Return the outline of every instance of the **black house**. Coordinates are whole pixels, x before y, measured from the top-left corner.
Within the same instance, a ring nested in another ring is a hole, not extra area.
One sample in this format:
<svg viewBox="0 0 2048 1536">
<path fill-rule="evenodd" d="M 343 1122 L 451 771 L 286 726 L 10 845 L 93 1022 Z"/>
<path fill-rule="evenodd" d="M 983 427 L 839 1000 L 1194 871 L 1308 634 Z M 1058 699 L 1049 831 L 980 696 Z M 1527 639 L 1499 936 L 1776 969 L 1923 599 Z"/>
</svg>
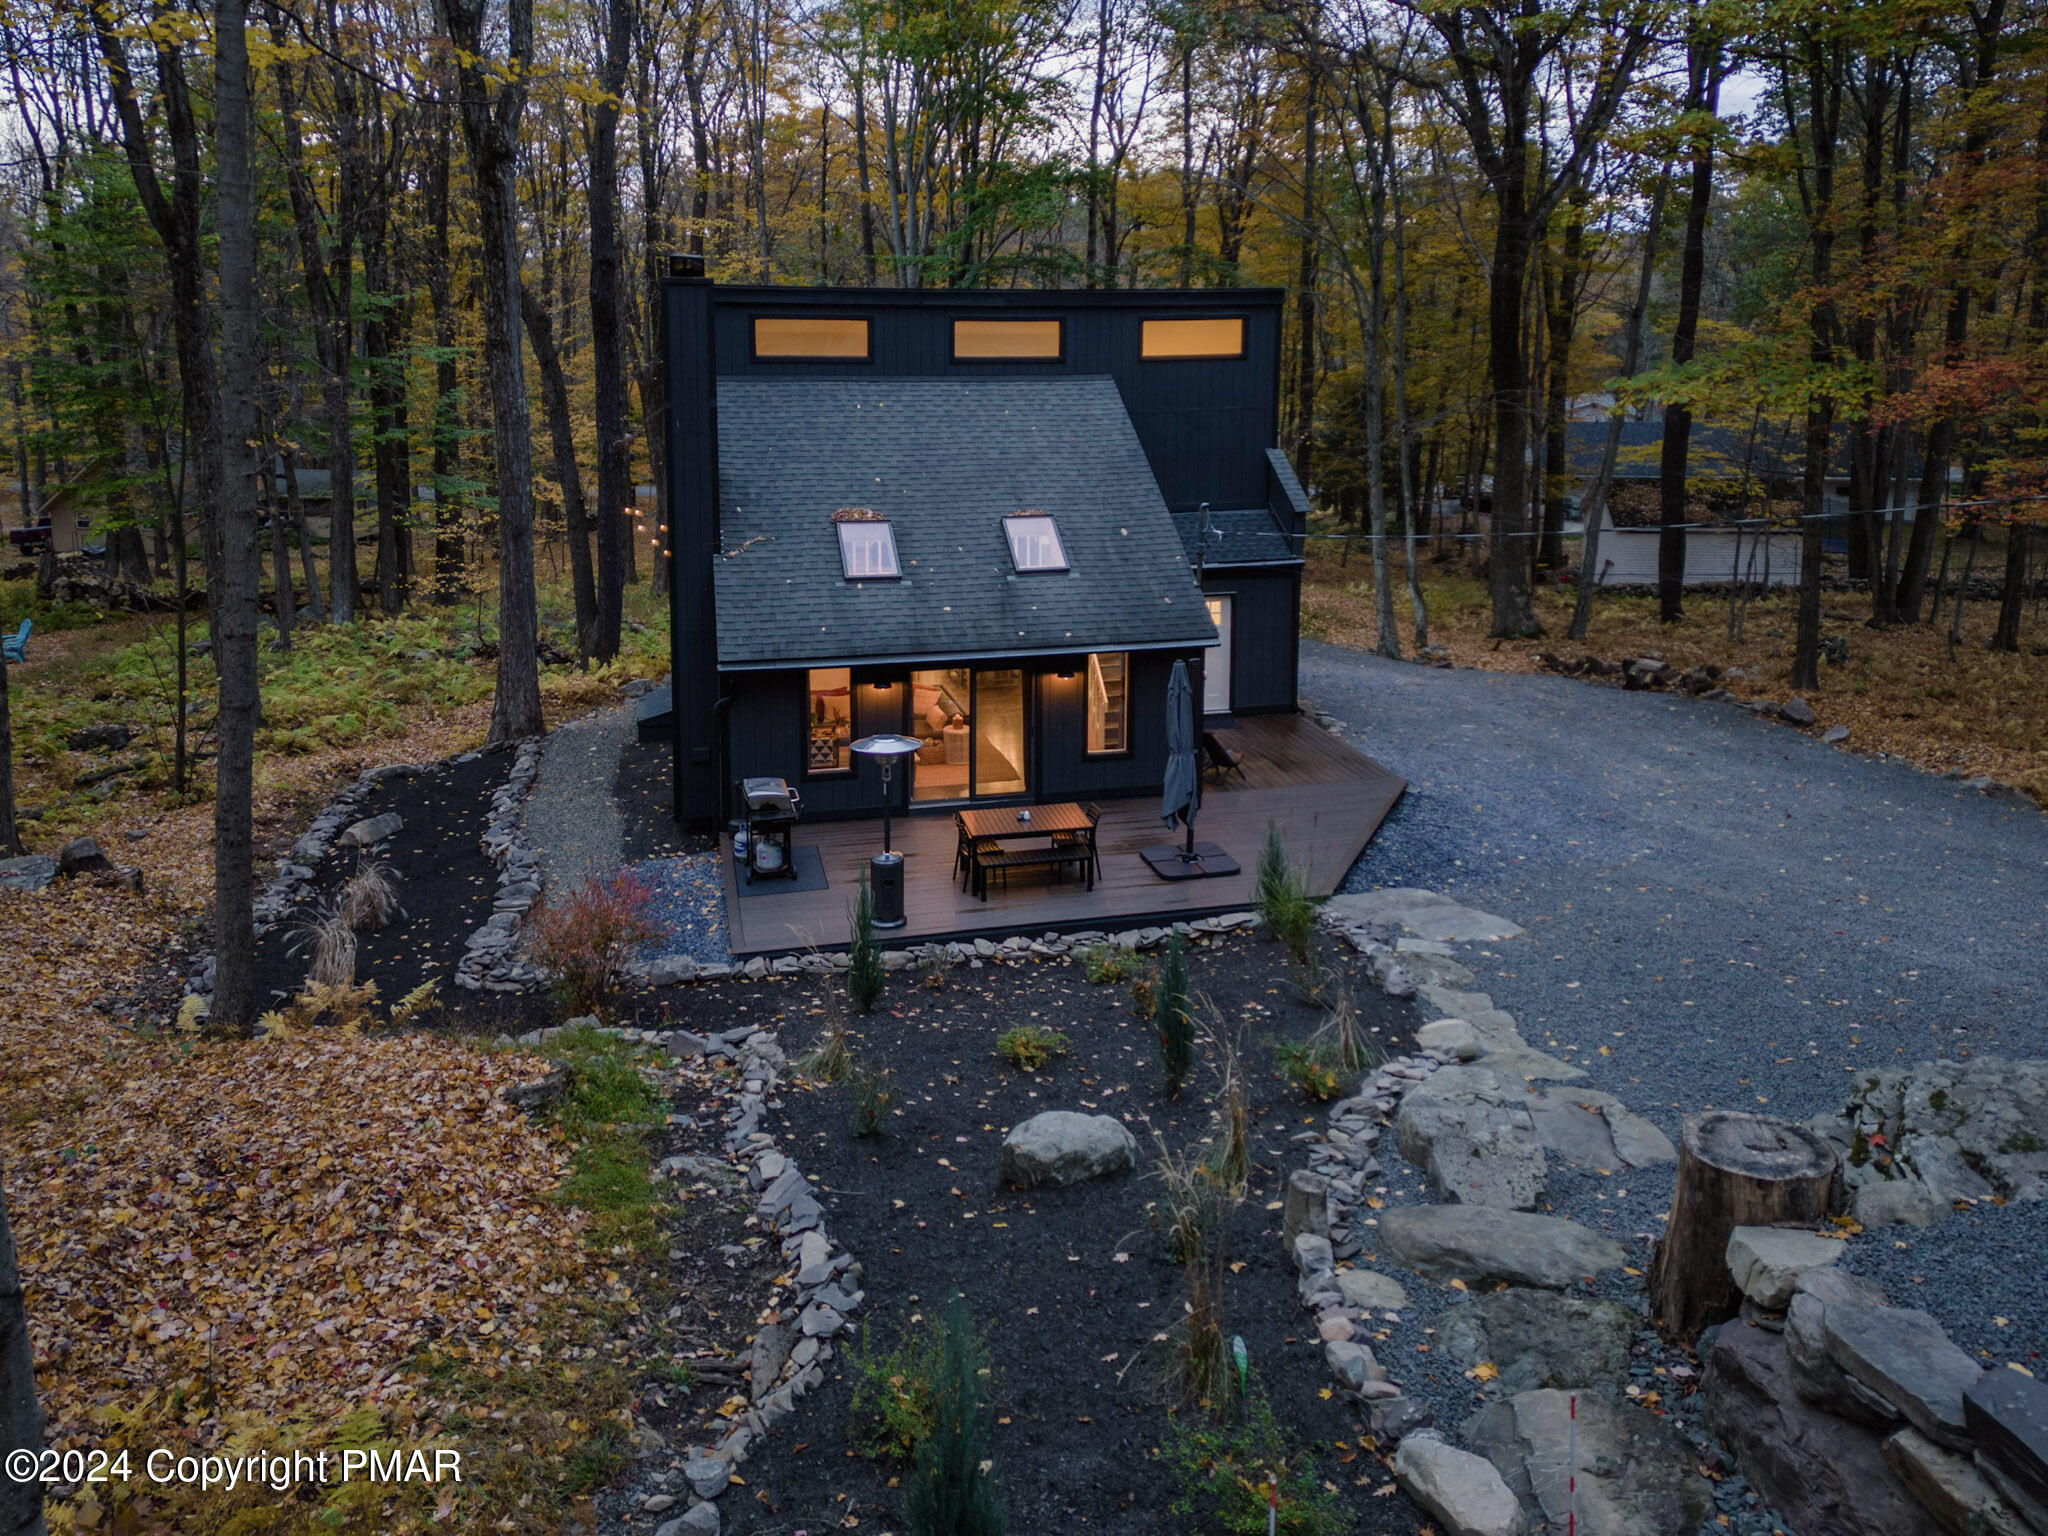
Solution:
<svg viewBox="0 0 2048 1536">
<path fill-rule="evenodd" d="M 894 787 L 898 809 L 1156 792 L 1163 778 L 1165 683 L 1176 658 L 1197 667 L 1211 715 L 1293 709 L 1305 496 L 1276 444 L 1281 291 L 975 292 L 726 287 L 681 275 L 664 283 L 677 818 L 722 823 L 742 777 L 781 776 L 802 791 L 807 818 L 879 811 L 879 774 L 848 746 L 873 732 L 905 733 L 924 743 Z"/>
</svg>

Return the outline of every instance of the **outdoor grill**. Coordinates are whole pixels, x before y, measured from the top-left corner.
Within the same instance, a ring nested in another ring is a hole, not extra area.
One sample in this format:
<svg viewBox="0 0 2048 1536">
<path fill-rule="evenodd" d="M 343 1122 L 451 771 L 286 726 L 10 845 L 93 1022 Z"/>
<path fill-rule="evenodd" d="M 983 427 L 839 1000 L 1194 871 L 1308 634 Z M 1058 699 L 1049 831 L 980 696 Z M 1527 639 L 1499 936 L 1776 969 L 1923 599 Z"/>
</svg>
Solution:
<svg viewBox="0 0 2048 1536">
<path fill-rule="evenodd" d="M 781 877 L 795 878 L 792 834 L 799 815 L 800 797 L 784 779 L 773 777 L 744 778 L 741 783 L 746 837 L 745 862 L 752 878 Z"/>
</svg>

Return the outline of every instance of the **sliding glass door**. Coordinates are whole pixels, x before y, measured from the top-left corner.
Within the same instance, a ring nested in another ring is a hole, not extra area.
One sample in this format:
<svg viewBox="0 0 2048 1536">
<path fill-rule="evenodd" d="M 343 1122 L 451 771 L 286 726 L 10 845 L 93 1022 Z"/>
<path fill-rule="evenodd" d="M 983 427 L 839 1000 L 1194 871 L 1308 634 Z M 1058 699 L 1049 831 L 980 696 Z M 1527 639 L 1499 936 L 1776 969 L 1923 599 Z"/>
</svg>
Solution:
<svg viewBox="0 0 2048 1536">
<path fill-rule="evenodd" d="M 913 761 L 912 799 L 923 803 L 1018 795 L 1028 791 L 1025 676 L 1021 670 L 950 667 L 912 672 L 909 733 L 922 743 Z"/>
</svg>

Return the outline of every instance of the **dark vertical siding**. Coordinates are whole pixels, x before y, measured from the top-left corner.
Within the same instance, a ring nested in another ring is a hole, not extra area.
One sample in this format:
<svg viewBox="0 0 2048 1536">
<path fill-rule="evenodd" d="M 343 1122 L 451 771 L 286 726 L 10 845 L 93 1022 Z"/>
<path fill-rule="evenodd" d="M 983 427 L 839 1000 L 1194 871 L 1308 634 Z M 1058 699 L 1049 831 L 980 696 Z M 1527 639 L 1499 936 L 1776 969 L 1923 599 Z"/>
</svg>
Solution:
<svg viewBox="0 0 2048 1536">
<path fill-rule="evenodd" d="M 663 323 L 666 369 L 668 493 L 663 502 L 671 520 L 672 672 L 675 729 L 674 802 L 678 821 L 706 824 L 716 818 L 720 802 L 714 705 L 719 696 L 713 563 L 717 540 L 718 484 L 712 285 L 701 279 L 674 279 L 664 284 Z"/>
<path fill-rule="evenodd" d="M 1232 709 L 1252 713 L 1290 710 L 1296 705 L 1299 574 L 1290 568 L 1276 571 L 1216 571 L 1205 575 L 1204 592 L 1211 595 L 1233 596 Z"/>
<path fill-rule="evenodd" d="M 1083 673 L 1085 656 L 1050 665 L 1040 690 L 1041 777 L 1039 799 L 1056 800 L 1156 792 L 1162 784 L 1165 764 L 1164 717 L 1167 680 L 1175 657 L 1169 653 L 1143 652 L 1130 656 L 1128 752 L 1117 756 L 1091 757 L 1087 756 Z M 1055 673 L 1065 665 L 1074 667 L 1076 678 L 1063 682 Z"/>
<path fill-rule="evenodd" d="M 1168 506 L 1263 506 L 1268 498 L 1264 449 L 1276 444 L 1281 296 L 1277 290 L 1213 290 L 1119 294 L 1033 293 L 905 294 L 898 290 L 717 289 L 716 312 L 718 369 L 727 376 L 793 377 L 1110 375 L 1116 382 Z M 871 360 L 754 360 L 751 320 L 766 313 L 858 314 L 870 319 Z M 1011 318 L 1059 318 L 1063 323 L 1065 356 L 1057 361 L 1006 360 L 952 361 L 951 328 L 954 318 L 995 312 Z M 1246 321 L 1246 355 L 1237 359 L 1144 362 L 1140 356 L 1143 319 L 1242 314 Z"/>
</svg>

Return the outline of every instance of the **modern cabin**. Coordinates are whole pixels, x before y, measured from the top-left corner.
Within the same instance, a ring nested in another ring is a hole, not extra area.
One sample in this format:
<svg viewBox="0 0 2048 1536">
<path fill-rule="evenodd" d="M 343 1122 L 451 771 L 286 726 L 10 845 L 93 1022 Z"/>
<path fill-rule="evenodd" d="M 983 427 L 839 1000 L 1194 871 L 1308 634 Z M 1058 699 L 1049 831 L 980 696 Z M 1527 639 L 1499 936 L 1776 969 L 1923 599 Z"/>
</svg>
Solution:
<svg viewBox="0 0 2048 1536">
<path fill-rule="evenodd" d="M 743 778 L 778 776 L 800 791 L 806 820 L 881 812 L 880 771 L 850 746 L 870 733 L 904 733 L 922 744 L 890 788 L 896 811 L 1156 794 L 1163 779 L 1165 692 L 1174 661 L 1189 662 L 1210 716 L 1294 710 L 1305 495 L 1277 444 L 1281 291 L 1010 292 L 732 287 L 679 273 L 664 282 L 676 812 L 684 823 L 723 825 Z"/>
</svg>

